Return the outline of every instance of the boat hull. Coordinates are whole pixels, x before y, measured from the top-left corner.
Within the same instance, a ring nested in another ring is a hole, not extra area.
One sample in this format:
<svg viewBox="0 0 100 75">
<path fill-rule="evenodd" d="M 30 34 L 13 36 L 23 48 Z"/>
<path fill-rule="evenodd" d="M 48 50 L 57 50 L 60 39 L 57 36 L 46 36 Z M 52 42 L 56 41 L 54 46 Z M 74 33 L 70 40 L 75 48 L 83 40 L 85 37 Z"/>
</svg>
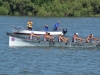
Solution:
<svg viewBox="0 0 100 75">
<path fill-rule="evenodd" d="M 50 46 L 55 47 L 60 47 L 73 48 L 91 48 L 100 47 L 100 43 L 88 43 L 76 42 L 78 43 L 68 42 L 64 43 L 64 42 L 53 41 L 49 41 L 37 40 L 30 40 L 29 38 L 25 38 L 12 36 L 10 34 L 9 39 L 9 47 L 50 47 L 48 46 L 52 47 Z"/>
</svg>

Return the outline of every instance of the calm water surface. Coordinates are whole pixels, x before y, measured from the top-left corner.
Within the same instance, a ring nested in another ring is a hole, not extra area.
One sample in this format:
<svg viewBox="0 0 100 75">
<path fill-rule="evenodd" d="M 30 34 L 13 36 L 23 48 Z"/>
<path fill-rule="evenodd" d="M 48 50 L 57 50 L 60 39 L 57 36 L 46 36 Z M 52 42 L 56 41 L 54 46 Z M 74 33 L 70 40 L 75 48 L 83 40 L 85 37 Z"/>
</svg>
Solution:
<svg viewBox="0 0 100 75">
<path fill-rule="evenodd" d="M 100 75 L 100 49 L 74 49 L 60 48 L 48 47 L 44 48 L 40 48 L 34 47 L 36 48 L 30 47 L 25 47 L 9 48 L 8 45 L 8 36 L 6 36 L 6 32 L 12 32 L 11 27 L 11 25 L 22 26 L 26 28 L 27 21 L 30 19 L 32 20 L 34 24 L 33 27 L 34 30 L 43 30 L 44 24 L 48 24 L 49 26 L 49 30 L 52 30 L 53 25 L 59 20 L 60 21 L 60 25 L 64 28 L 66 28 L 68 29 L 68 33 L 65 35 L 70 38 L 71 38 L 75 32 L 78 32 L 80 37 L 86 38 L 90 33 L 93 33 L 94 36 L 100 38 L 100 18 L 86 17 L 77 18 L 71 17 L 73 18 L 57 17 L 56 18 L 54 17 L 49 18 L 43 17 L 28 17 L 6 16 L 0 16 L 0 44 L 0 75 Z"/>
</svg>

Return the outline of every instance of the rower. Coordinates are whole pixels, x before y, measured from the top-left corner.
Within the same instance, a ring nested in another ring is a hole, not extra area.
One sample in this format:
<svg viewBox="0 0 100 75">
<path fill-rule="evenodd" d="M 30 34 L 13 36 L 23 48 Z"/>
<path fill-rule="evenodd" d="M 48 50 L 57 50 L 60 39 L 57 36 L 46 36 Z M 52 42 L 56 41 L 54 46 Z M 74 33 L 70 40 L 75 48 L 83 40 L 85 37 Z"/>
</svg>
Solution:
<svg viewBox="0 0 100 75">
<path fill-rule="evenodd" d="M 58 41 L 61 42 L 68 42 L 69 40 L 69 38 L 64 37 L 61 33 L 58 38 Z"/>
<path fill-rule="evenodd" d="M 28 30 L 32 30 L 32 24 L 33 24 L 31 20 L 30 19 L 27 23 Z"/>
<path fill-rule="evenodd" d="M 76 32 L 72 38 L 72 42 L 78 42 L 78 40 L 82 42 L 83 42 L 84 39 L 82 38 L 77 37 L 80 35 L 77 33 Z"/>
<path fill-rule="evenodd" d="M 36 35 L 33 33 L 30 34 L 30 39 L 32 39 L 32 37 L 36 37 L 36 41 L 37 40 L 41 37 L 38 35 Z"/>
<path fill-rule="evenodd" d="M 47 31 L 44 35 L 44 41 L 47 41 L 47 37 L 48 33 Z"/>
<path fill-rule="evenodd" d="M 92 43 L 93 40 L 98 41 L 99 39 L 94 37 L 93 34 L 90 34 L 86 39 L 86 43 Z"/>
<path fill-rule="evenodd" d="M 51 33 L 46 32 L 44 36 L 44 41 L 46 41 L 51 40 L 49 41 L 54 41 L 54 37 L 49 34 Z"/>
</svg>

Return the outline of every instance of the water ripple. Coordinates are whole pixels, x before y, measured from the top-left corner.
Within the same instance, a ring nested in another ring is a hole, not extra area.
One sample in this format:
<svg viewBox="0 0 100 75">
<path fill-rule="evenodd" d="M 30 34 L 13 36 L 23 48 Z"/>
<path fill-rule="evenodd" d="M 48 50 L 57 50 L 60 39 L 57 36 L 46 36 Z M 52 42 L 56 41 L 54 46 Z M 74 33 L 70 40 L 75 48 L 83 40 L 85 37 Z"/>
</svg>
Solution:
<svg viewBox="0 0 100 75">
<path fill-rule="evenodd" d="M 100 37 L 100 33 L 99 35 L 100 29 L 100 18 L 71 18 L 61 17 L 63 18 L 56 17 L 58 18 L 53 17 L 49 18 L 30 17 L 26 17 L 8 16 L 0 16 L 0 26 L 1 24 L 0 31 L 0 41 L 1 39 L 0 44 L 0 75 L 99 75 L 100 73 L 100 50 L 98 49 L 84 49 L 60 48 L 48 47 L 44 48 L 40 48 L 34 47 L 36 48 L 30 47 L 15 47 L 9 48 L 8 45 L 8 37 L 5 33 L 8 31 L 10 32 L 12 31 L 10 26 L 13 24 L 16 25 L 26 27 L 26 24 L 29 19 L 32 19 L 33 23 L 34 23 L 33 28 L 34 29 L 39 30 L 43 30 L 44 28 L 44 24 L 48 24 L 49 25 L 49 29 L 52 30 L 53 25 L 59 20 L 60 20 L 60 23 L 63 27 L 68 29 L 68 32 L 66 36 L 71 38 L 73 35 L 73 33 L 77 32 L 81 35 L 79 36 L 82 37 L 86 38 L 88 34 L 93 33 L 95 37 Z"/>
</svg>

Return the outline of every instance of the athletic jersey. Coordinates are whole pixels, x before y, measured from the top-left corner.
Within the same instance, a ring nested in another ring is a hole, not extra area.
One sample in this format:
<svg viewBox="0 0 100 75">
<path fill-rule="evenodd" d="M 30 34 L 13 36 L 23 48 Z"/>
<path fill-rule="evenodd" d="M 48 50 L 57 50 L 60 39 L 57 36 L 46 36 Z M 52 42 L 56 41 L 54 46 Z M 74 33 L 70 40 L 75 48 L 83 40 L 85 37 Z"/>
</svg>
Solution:
<svg viewBox="0 0 100 75">
<path fill-rule="evenodd" d="M 89 37 L 88 41 L 91 42 L 92 42 L 92 39 L 94 38 L 90 37 Z"/>
<path fill-rule="evenodd" d="M 73 39 L 75 38 L 72 38 L 72 42 L 76 42 L 78 41 Z"/>
<path fill-rule="evenodd" d="M 45 26 L 44 30 L 47 32 L 48 31 L 48 27 Z"/>
<path fill-rule="evenodd" d="M 59 23 L 56 23 L 53 28 L 53 31 L 57 31 L 60 26 Z"/>
<path fill-rule="evenodd" d="M 32 22 L 28 22 L 28 27 L 32 28 Z"/>
<path fill-rule="evenodd" d="M 59 23 L 56 23 L 54 26 L 54 28 L 60 27 Z"/>
</svg>

